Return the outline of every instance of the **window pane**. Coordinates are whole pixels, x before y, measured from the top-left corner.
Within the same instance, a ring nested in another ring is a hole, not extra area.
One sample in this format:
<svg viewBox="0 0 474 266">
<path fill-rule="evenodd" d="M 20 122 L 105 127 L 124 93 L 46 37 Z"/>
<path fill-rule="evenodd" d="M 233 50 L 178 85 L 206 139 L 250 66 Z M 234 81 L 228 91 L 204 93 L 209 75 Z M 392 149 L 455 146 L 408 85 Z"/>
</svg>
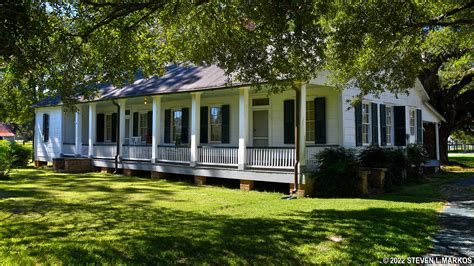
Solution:
<svg viewBox="0 0 474 266">
<path fill-rule="evenodd" d="M 180 110 L 178 110 L 173 112 L 173 128 L 172 133 L 173 131 L 172 137 L 172 141 L 180 140 L 181 133 L 182 117 L 182 111 Z"/>
<path fill-rule="evenodd" d="M 147 113 L 141 113 L 140 116 L 139 121 L 140 119 L 140 135 L 143 142 L 145 142 L 147 137 Z"/>
<path fill-rule="evenodd" d="M 210 129 L 211 135 L 211 141 L 221 141 L 222 123 L 222 116 L 221 107 L 211 107 L 210 112 L 210 123 L 211 131 Z"/>
<path fill-rule="evenodd" d="M 370 125 L 369 120 L 370 122 L 369 109 L 369 105 L 367 104 L 362 104 L 362 140 L 363 144 L 367 144 L 369 143 Z"/>
<path fill-rule="evenodd" d="M 107 141 L 111 141 L 112 137 L 112 117 L 111 115 L 107 115 L 106 118 L 106 139 Z"/>
</svg>

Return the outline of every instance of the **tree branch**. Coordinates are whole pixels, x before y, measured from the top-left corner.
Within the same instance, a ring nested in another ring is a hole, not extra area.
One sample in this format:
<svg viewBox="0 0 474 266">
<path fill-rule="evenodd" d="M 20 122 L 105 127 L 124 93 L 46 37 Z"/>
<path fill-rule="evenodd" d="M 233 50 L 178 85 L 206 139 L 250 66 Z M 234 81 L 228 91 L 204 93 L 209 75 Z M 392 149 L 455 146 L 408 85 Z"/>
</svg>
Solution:
<svg viewBox="0 0 474 266">
<path fill-rule="evenodd" d="M 411 24 L 408 26 L 418 28 L 416 27 L 435 26 L 444 26 L 467 25 L 472 25 L 474 24 L 474 20 L 472 19 L 465 19 L 465 18 L 452 21 L 442 21 L 445 19 L 449 17 L 459 13 L 463 11 L 468 10 L 474 7 L 474 1 L 469 2 L 463 5 L 455 8 L 447 12 L 428 21 Z"/>
<path fill-rule="evenodd" d="M 448 88 L 448 92 L 449 91 L 447 96 L 450 97 L 455 95 L 466 86 L 470 83 L 472 82 L 474 75 L 474 69 L 470 69 L 457 83 Z"/>
</svg>

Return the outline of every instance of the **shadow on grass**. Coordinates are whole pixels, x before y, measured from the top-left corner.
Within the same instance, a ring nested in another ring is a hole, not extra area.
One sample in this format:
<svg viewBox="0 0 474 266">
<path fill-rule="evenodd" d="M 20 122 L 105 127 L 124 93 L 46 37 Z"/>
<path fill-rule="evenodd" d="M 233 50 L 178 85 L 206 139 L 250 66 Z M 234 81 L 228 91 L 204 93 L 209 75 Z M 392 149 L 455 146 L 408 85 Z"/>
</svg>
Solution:
<svg viewBox="0 0 474 266">
<path fill-rule="evenodd" d="M 291 264 L 314 263 L 313 258 L 328 252 L 324 258 L 333 263 L 350 261 L 356 263 L 365 263 L 379 261 L 383 257 L 393 254 L 419 254 L 427 247 L 429 240 L 429 233 L 433 231 L 432 222 L 436 215 L 434 211 L 421 209 L 415 210 L 374 208 L 363 210 L 317 210 L 292 214 L 286 214 L 282 217 L 268 218 L 234 218 L 229 216 L 198 212 L 188 212 L 165 208 L 154 208 L 148 205 L 139 205 L 132 207 L 116 207 L 108 203 L 98 204 L 66 204 L 52 200 L 40 202 L 28 201 L 13 201 L 1 202 L 2 212 L 15 213 L 19 209 L 25 211 L 20 215 L 3 221 L 0 231 L 0 252 L 3 262 L 68 263 L 98 263 L 113 262 L 163 264 L 174 263 L 195 264 L 200 263 L 223 264 Z M 335 243 L 327 240 L 331 235 L 337 235 L 343 238 L 342 243 Z"/>
</svg>

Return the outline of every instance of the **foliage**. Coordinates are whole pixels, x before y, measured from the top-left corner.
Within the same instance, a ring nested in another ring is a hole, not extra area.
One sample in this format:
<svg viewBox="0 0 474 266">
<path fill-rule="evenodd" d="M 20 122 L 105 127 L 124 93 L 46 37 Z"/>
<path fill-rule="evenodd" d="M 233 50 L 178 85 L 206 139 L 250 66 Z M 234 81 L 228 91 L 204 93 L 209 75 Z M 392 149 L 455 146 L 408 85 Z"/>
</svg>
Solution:
<svg viewBox="0 0 474 266">
<path fill-rule="evenodd" d="M 316 196 L 327 197 L 344 197 L 359 196 L 359 191 L 360 179 L 358 171 L 359 169 L 359 164 L 356 157 L 352 151 L 339 146 L 338 148 L 332 148 L 326 149 L 317 154 L 316 157 L 319 167 L 318 171 L 312 174 L 312 178 L 314 178 L 314 190 Z"/>
<path fill-rule="evenodd" d="M 378 146 L 369 146 L 360 152 L 358 157 L 362 166 L 364 167 L 381 168 L 386 168 L 388 167 L 390 162 L 389 161 L 390 159 L 387 153 L 386 149 L 382 148 Z"/>
<path fill-rule="evenodd" d="M 29 145 L 22 145 L 16 142 L 12 142 L 9 144 L 10 148 L 11 154 L 13 154 L 12 167 L 16 168 L 25 167 L 29 164 L 28 163 L 32 157 L 32 155 L 33 151 L 31 146 Z"/>
<path fill-rule="evenodd" d="M 99 2 L 93 1 L 57 2 L 44 3 L 39 1 L 8 1 L 2 4 L 1 26 L 0 64 L 2 71 L 0 89 L 0 120 L 12 123 L 15 116 L 24 123 L 31 114 L 27 110 L 31 102 L 35 102 L 48 95 L 61 95 L 64 102 L 70 104 L 76 102 L 78 94 L 94 97 L 98 83 L 112 83 L 119 86 L 133 79 L 137 70 L 141 69 L 145 76 L 162 74 L 167 63 L 174 62 L 216 64 L 242 83 L 266 81 L 273 91 L 290 86 L 296 80 L 307 81 L 325 69 L 330 71 L 333 84 L 342 89 L 348 86 L 358 86 L 362 94 L 387 92 L 404 93 L 411 88 L 418 77 L 430 96 L 430 102 L 448 121 L 441 126 L 442 159 L 446 160 L 446 141 L 452 131 L 472 128 L 474 108 L 473 69 L 474 25 L 472 1 L 417 2 L 401 1 L 396 3 L 379 1 L 370 2 L 314 1 L 249 1 L 245 0 L 221 1 L 190 1 Z"/>
<path fill-rule="evenodd" d="M 456 142 L 458 143 L 462 143 L 469 144 L 474 143 L 474 130 L 470 129 L 472 130 L 466 131 L 468 130 L 464 131 L 458 130 L 452 133 L 450 137 Z"/>
<path fill-rule="evenodd" d="M 392 148 L 385 151 L 389 161 L 385 178 L 385 188 L 389 190 L 395 185 L 401 185 L 405 183 L 406 179 L 407 159 L 405 153 L 403 149 L 392 149 Z"/>
<path fill-rule="evenodd" d="M 0 179 L 3 179 L 8 178 L 12 165 L 14 158 L 15 160 L 11 147 L 10 142 L 9 142 L 5 140 L 0 140 Z"/>
<path fill-rule="evenodd" d="M 281 200 L 282 193 L 249 192 L 206 186 L 199 186 L 162 180 L 106 175 L 100 173 L 80 174 L 55 173 L 50 170 L 21 169 L 11 172 L 12 181 L 0 182 L 0 231 L 0 263 L 5 264 L 211 264 L 344 264 L 349 261 L 359 264 L 369 264 L 380 261 L 385 257 L 420 256 L 430 247 L 432 236 L 437 229 L 437 210 L 444 204 L 440 200 L 439 185 L 426 184 L 407 187 L 393 193 L 376 196 L 372 199 L 317 199 L 305 198 L 289 201 Z M 340 236 L 343 240 L 337 244 L 328 239 L 332 236 Z"/>
<path fill-rule="evenodd" d="M 408 164 L 407 169 L 407 178 L 410 180 L 416 181 L 421 179 L 423 171 L 422 166 L 426 161 L 428 157 L 427 153 L 423 146 L 418 144 L 411 144 L 407 146 L 407 160 Z"/>
</svg>

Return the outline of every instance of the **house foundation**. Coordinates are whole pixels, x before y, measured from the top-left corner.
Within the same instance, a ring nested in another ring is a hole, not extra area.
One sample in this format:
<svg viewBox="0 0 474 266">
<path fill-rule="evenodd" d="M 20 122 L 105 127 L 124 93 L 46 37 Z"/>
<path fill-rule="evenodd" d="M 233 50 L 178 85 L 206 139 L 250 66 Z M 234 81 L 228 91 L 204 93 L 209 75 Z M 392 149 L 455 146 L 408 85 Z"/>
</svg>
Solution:
<svg viewBox="0 0 474 266">
<path fill-rule="evenodd" d="M 249 191 L 254 189 L 254 181 L 250 180 L 240 180 L 240 189 L 242 190 Z"/>
<path fill-rule="evenodd" d="M 206 183 L 206 177 L 204 176 L 194 176 L 194 183 L 197 185 L 205 185 Z"/>
</svg>

